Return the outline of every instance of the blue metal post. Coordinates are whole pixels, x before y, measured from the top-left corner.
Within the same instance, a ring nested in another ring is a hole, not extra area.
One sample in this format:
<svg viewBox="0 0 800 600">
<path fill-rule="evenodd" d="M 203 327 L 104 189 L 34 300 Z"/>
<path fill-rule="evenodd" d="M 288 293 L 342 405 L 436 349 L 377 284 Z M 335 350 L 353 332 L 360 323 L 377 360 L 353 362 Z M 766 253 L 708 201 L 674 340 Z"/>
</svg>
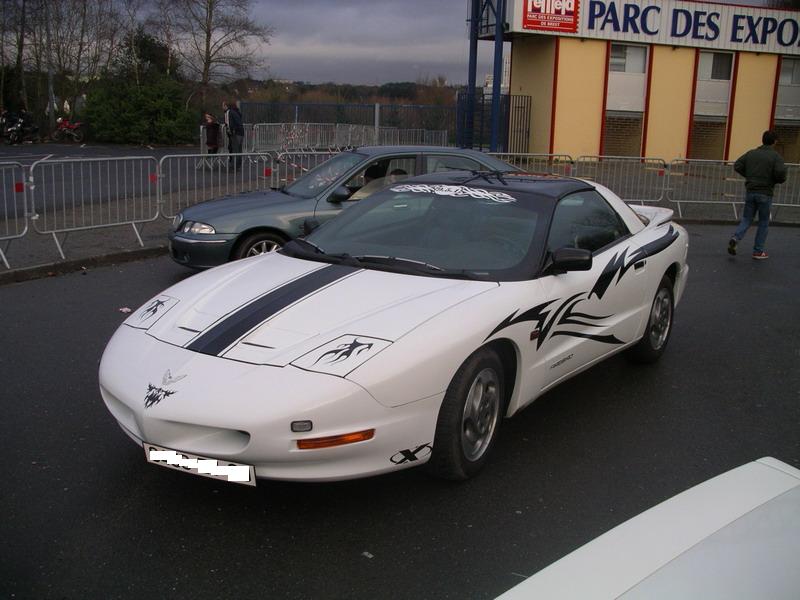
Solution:
<svg viewBox="0 0 800 600">
<path fill-rule="evenodd" d="M 498 152 L 498 142 L 500 123 L 500 98 L 502 81 L 503 61 L 503 45 L 505 18 L 505 0 L 495 0 L 495 30 L 494 53 L 494 62 L 492 96 L 491 135 L 490 152 Z"/>
<path fill-rule="evenodd" d="M 466 111 L 462 141 L 462 145 L 468 148 L 472 148 L 474 144 L 474 119 L 476 87 L 477 56 L 479 23 L 482 5 L 483 0 L 472 0 L 471 3 L 469 51 L 468 83 L 466 105 Z"/>
</svg>

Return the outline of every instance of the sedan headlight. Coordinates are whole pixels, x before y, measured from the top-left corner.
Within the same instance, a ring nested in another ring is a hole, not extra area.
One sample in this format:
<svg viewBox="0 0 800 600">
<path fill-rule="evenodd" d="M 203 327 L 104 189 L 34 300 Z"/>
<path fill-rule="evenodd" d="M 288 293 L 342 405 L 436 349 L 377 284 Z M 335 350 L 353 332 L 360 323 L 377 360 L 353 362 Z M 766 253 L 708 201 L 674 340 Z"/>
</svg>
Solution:
<svg viewBox="0 0 800 600">
<path fill-rule="evenodd" d="M 198 222 L 186 221 L 183 225 L 181 229 L 182 233 L 203 234 L 216 234 L 215 229 L 211 226 L 207 224 Z"/>
</svg>

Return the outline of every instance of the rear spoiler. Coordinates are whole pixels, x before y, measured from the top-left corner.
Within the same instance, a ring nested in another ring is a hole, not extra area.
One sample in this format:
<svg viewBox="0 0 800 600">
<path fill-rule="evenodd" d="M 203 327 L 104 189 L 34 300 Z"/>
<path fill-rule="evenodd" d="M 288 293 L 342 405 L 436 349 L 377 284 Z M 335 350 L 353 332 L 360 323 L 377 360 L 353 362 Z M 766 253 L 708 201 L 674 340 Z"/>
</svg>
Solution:
<svg viewBox="0 0 800 600">
<path fill-rule="evenodd" d="M 639 216 L 644 218 L 648 227 L 655 227 L 668 222 L 672 220 L 674 215 L 674 210 L 665 208 L 650 206 L 645 206 L 629 205 L 631 209 L 639 215 Z"/>
</svg>

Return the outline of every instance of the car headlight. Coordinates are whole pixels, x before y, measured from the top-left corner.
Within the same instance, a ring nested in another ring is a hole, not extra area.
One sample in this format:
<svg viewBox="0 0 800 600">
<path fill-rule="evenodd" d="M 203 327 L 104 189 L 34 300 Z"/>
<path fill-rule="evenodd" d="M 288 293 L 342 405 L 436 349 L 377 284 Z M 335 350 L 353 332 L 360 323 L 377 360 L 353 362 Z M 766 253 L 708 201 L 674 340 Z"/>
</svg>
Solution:
<svg viewBox="0 0 800 600">
<path fill-rule="evenodd" d="M 198 222 L 186 221 L 183 225 L 181 229 L 182 233 L 203 234 L 216 234 L 215 229 L 211 226 L 207 224 Z"/>
<path fill-rule="evenodd" d="M 183 221 L 183 217 L 182 213 L 178 213 L 173 219 L 172 224 L 174 230 L 177 230 L 180 225 Z"/>
</svg>

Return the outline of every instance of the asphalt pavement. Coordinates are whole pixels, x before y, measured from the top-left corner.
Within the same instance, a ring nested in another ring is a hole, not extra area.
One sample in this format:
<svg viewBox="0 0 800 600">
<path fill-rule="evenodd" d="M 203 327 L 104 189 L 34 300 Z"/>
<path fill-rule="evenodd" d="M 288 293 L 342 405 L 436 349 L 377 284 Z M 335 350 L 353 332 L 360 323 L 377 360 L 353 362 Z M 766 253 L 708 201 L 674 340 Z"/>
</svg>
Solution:
<svg viewBox="0 0 800 600">
<path fill-rule="evenodd" d="M 690 278 L 667 351 L 658 364 L 642 368 L 616 356 L 556 388 L 502 426 L 499 442 L 484 473 L 465 483 L 441 482 L 416 469 L 357 481 L 317 484 L 261 481 L 256 489 L 222 483 L 146 464 L 143 451 L 125 436 L 102 404 L 97 387 L 97 368 L 104 346 L 125 315 L 118 309 L 133 308 L 191 273 L 162 257 L 0 286 L 2 402 L 0 484 L 0 598 L 72 599 L 95 598 L 492 598 L 596 536 L 648 508 L 708 478 L 760 457 L 772 456 L 800 468 L 800 228 L 771 228 L 768 246 L 772 259 L 757 263 L 745 252 L 734 258 L 724 251 L 731 227 L 691 225 Z"/>
</svg>

